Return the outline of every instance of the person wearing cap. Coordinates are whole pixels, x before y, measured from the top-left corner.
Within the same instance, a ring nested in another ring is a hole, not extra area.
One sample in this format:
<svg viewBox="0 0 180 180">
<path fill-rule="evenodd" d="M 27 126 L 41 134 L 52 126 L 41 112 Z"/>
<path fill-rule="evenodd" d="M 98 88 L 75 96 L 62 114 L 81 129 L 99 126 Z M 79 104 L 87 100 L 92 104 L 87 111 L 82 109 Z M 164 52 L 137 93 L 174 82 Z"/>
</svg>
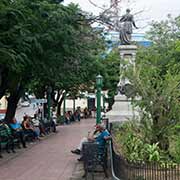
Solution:
<svg viewBox="0 0 180 180">
<path fill-rule="evenodd" d="M 111 139 L 110 133 L 108 131 L 105 127 L 104 124 L 100 124 L 96 126 L 96 130 L 100 133 L 99 134 L 96 138 L 93 137 L 88 139 L 89 141 L 93 141 L 98 143 L 100 149 L 104 149 L 104 147 L 106 143 L 107 140 Z"/>
<path fill-rule="evenodd" d="M 95 128 L 94 132 L 89 132 L 87 137 L 82 138 L 78 147 L 77 148 L 77 149 L 70 151 L 75 154 L 80 154 L 82 150 L 83 144 L 83 143 L 88 142 L 97 142 L 100 150 L 104 149 L 105 144 L 107 140 L 111 138 L 110 134 L 105 128 L 103 124 L 99 124 L 95 126 Z M 82 160 L 82 157 L 79 159 L 77 160 Z"/>
<path fill-rule="evenodd" d="M 81 151 L 82 151 L 83 143 L 90 141 L 92 140 L 90 139 L 96 138 L 99 133 L 97 129 L 97 125 L 96 124 L 90 132 L 89 130 L 87 136 L 82 138 L 80 141 L 79 145 L 78 146 L 75 150 L 71 150 L 72 153 L 80 155 Z"/>
</svg>

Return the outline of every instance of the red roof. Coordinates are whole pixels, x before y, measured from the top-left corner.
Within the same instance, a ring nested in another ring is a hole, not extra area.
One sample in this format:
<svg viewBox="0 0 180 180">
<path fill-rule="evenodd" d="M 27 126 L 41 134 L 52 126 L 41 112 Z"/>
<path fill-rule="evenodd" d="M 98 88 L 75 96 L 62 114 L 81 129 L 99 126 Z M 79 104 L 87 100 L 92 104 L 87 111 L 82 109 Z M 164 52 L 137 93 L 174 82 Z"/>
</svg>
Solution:
<svg viewBox="0 0 180 180">
<path fill-rule="evenodd" d="M 8 109 L 0 109 L 0 114 L 5 114 L 7 110 Z"/>
</svg>

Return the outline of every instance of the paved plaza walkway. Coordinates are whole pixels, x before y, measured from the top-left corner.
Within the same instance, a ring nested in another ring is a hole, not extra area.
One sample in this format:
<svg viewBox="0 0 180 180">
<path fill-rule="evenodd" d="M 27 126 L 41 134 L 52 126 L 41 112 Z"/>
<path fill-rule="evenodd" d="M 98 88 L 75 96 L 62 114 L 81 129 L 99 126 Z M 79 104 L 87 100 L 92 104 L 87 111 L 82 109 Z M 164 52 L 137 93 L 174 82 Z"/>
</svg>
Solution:
<svg viewBox="0 0 180 180">
<path fill-rule="evenodd" d="M 83 119 L 80 123 L 76 122 L 70 125 L 57 126 L 58 133 L 53 134 L 38 142 L 33 145 L 28 145 L 28 148 L 25 150 L 17 150 L 17 154 L 10 154 L 9 159 L 7 158 L 0 159 L 0 179 L 5 180 L 69 180 L 82 179 L 83 167 L 79 162 L 77 162 L 78 155 L 72 154 L 70 150 L 74 149 L 79 142 L 81 138 L 86 135 L 88 131 L 95 123 L 95 119 Z M 103 172 L 98 179 L 105 179 Z"/>
</svg>

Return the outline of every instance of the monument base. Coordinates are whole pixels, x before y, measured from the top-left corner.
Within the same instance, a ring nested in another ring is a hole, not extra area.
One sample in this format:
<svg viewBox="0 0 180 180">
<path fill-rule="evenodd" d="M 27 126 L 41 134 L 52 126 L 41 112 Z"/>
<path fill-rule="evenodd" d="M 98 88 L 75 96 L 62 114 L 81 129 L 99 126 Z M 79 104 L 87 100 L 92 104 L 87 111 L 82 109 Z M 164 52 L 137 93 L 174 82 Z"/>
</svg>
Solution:
<svg viewBox="0 0 180 180">
<path fill-rule="evenodd" d="M 119 94 L 116 96 L 115 97 L 115 102 L 112 108 L 113 109 L 106 113 L 107 118 L 109 118 L 109 122 L 120 121 L 125 121 L 132 118 L 133 116 L 137 116 L 138 114 L 138 112 L 134 110 L 131 104 L 131 100 L 126 97 L 125 95 Z M 120 63 L 120 71 L 122 72 L 125 67 L 124 68 L 123 64 L 135 64 L 135 60 L 137 48 L 137 46 L 133 45 L 120 45 L 119 47 L 119 51 L 121 59 L 122 62 L 122 60 L 128 63 Z M 119 79 L 118 87 L 119 87 L 126 84 L 126 80 L 124 79 L 120 76 L 120 81 Z"/>
<path fill-rule="evenodd" d="M 127 99 L 128 98 L 124 95 L 118 95 L 116 96 L 115 97 L 115 102 L 113 106 L 112 105 L 112 110 L 108 111 L 106 114 L 106 116 L 109 120 L 109 122 L 124 121 L 126 121 L 138 115 L 137 111 L 134 110 L 131 104 L 131 100 Z"/>
</svg>

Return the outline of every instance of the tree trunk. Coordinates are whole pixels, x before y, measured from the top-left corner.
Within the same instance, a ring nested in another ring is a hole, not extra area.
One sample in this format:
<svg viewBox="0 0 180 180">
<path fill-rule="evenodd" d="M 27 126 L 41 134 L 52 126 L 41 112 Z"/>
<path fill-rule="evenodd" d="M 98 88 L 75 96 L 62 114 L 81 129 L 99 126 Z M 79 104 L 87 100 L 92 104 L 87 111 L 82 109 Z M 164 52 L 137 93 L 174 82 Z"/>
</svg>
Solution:
<svg viewBox="0 0 180 180">
<path fill-rule="evenodd" d="M 6 91 L 6 87 L 5 86 L 1 87 L 0 85 L 0 99 L 4 96 Z"/>
<path fill-rule="evenodd" d="M 0 99 L 4 96 L 7 88 L 7 77 L 8 75 L 7 74 L 8 70 L 1 67 L 0 68 Z"/>
<path fill-rule="evenodd" d="M 63 102 L 64 98 L 64 94 L 63 94 L 59 102 L 58 101 L 57 110 L 57 116 L 61 116 L 61 106 Z"/>
<path fill-rule="evenodd" d="M 75 101 L 75 96 L 73 99 L 73 113 L 75 113 L 75 104 L 76 106 Z"/>
<path fill-rule="evenodd" d="M 23 91 L 22 87 L 20 87 L 18 88 L 12 92 L 8 98 L 7 99 L 8 103 L 7 110 L 5 117 L 5 121 L 6 123 L 10 123 L 10 122 L 13 118 L 15 115 L 18 102 L 23 92 Z"/>
</svg>

